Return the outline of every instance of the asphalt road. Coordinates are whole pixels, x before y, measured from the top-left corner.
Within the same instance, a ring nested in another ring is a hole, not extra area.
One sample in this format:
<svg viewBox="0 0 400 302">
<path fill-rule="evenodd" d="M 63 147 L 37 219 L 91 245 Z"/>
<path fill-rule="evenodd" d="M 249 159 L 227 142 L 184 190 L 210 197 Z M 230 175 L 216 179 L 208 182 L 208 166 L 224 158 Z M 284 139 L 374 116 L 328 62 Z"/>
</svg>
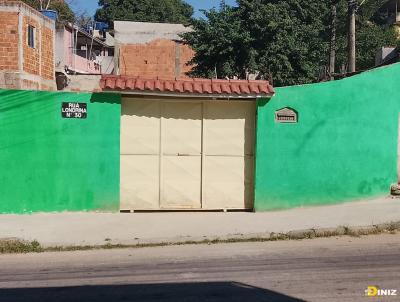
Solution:
<svg viewBox="0 0 400 302">
<path fill-rule="evenodd" d="M 230 301 L 393 301 L 400 301 L 400 296 L 377 298 L 366 297 L 364 292 L 368 285 L 375 285 L 381 288 L 400 290 L 400 234 L 392 236 L 388 234 L 358 238 L 348 237 L 295 241 L 209 245 L 198 245 L 135 249 L 109 250 L 81 252 L 33 254 L 23 255 L 0 255 L 0 302 L 21 301 L 82 301 L 86 302 L 95 301 Z"/>
</svg>

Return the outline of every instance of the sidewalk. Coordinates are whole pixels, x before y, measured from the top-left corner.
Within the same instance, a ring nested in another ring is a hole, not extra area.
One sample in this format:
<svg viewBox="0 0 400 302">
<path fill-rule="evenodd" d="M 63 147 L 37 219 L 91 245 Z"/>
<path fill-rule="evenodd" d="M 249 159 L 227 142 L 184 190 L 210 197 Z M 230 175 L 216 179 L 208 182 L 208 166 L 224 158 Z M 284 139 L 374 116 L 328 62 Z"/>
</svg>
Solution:
<svg viewBox="0 0 400 302">
<path fill-rule="evenodd" d="M 387 198 L 319 207 L 294 209 L 290 210 L 260 213 L 192 213 L 141 213 L 127 214 L 85 213 L 38 214 L 28 215 L 0 215 L 0 239 L 7 238 L 16 238 L 26 240 L 37 240 L 44 247 L 82 245 L 123 244 L 128 245 L 150 243 L 172 243 L 192 241 L 201 241 L 205 239 L 240 239 L 267 236 L 271 233 L 285 233 L 309 229 L 332 229 L 340 226 L 361 227 L 400 221 L 400 199 Z"/>
</svg>

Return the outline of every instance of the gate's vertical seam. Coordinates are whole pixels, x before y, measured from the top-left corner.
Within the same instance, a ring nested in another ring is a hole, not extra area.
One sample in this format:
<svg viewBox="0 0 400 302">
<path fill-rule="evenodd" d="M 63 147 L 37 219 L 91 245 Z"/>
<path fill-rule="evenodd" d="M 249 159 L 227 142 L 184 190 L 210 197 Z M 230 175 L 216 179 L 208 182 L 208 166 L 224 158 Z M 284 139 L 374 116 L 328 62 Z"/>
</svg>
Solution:
<svg viewBox="0 0 400 302">
<path fill-rule="evenodd" d="M 200 201 L 201 203 L 199 208 L 204 209 L 204 187 L 205 181 L 204 183 L 205 173 L 205 146 L 204 148 L 205 141 L 205 137 L 204 139 L 205 133 L 204 129 L 205 125 L 205 117 L 204 119 L 205 113 L 205 108 L 206 104 L 203 100 L 201 103 L 202 111 L 202 118 L 201 137 L 201 184 L 200 182 L 201 188 L 200 187 L 201 191 L 200 190 L 201 196 Z"/>
<path fill-rule="evenodd" d="M 159 137 L 159 209 L 161 209 L 161 204 L 163 192 L 163 122 L 162 124 L 163 118 L 163 104 L 161 101 L 157 101 L 159 105 L 159 114 L 160 118 L 159 121 L 160 126 Z"/>
</svg>

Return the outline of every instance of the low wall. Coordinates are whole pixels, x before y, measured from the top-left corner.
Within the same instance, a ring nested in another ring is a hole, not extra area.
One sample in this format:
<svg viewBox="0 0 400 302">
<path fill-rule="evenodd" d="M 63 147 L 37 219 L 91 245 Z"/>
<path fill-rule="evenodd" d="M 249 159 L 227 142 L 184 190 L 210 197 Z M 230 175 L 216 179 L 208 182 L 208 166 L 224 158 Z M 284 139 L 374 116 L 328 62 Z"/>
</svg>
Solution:
<svg viewBox="0 0 400 302">
<path fill-rule="evenodd" d="M 30 74 L 26 72 L 12 71 L 0 71 L 0 89 L 13 89 L 36 90 L 43 90 L 56 91 L 56 84 L 54 80 L 45 79 L 37 75 Z"/>
<path fill-rule="evenodd" d="M 255 210 L 260 211 L 323 204 L 329 204 L 389 195 L 391 184 L 397 182 L 397 156 L 398 124 L 400 104 L 400 91 L 398 82 L 400 77 L 400 64 L 395 64 L 342 80 L 311 85 L 288 87 L 276 89 L 276 95 L 270 101 L 259 100 L 258 107 L 255 190 Z M 289 106 L 298 112 L 298 123 L 276 123 L 275 118 L 275 111 Z"/>
<path fill-rule="evenodd" d="M 101 94 L 8 90 L 0 90 L 0 213 L 21 213 L 63 211 L 117 211 L 119 207 L 119 142 L 120 120 L 120 96 L 113 94 Z M 61 117 L 61 102 L 79 102 L 87 104 L 87 119 L 67 119 Z"/>
</svg>

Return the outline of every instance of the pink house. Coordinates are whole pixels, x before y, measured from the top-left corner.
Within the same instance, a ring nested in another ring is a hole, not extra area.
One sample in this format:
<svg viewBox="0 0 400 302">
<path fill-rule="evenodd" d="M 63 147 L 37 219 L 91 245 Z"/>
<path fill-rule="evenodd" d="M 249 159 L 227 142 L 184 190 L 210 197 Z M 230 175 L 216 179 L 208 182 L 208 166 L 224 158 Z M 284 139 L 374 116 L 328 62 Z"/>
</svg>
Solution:
<svg viewBox="0 0 400 302">
<path fill-rule="evenodd" d="M 55 62 L 56 68 L 56 72 L 64 74 L 93 74 L 97 75 L 104 74 L 112 74 L 114 69 L 114 49 L 113 42 L 109 35 L 107 38 L 96 31 L 92 34 L 76 26 L 69 24 L 65 25 L 59 25 L 56 30 L 56 58 Z"/>
</svg>

